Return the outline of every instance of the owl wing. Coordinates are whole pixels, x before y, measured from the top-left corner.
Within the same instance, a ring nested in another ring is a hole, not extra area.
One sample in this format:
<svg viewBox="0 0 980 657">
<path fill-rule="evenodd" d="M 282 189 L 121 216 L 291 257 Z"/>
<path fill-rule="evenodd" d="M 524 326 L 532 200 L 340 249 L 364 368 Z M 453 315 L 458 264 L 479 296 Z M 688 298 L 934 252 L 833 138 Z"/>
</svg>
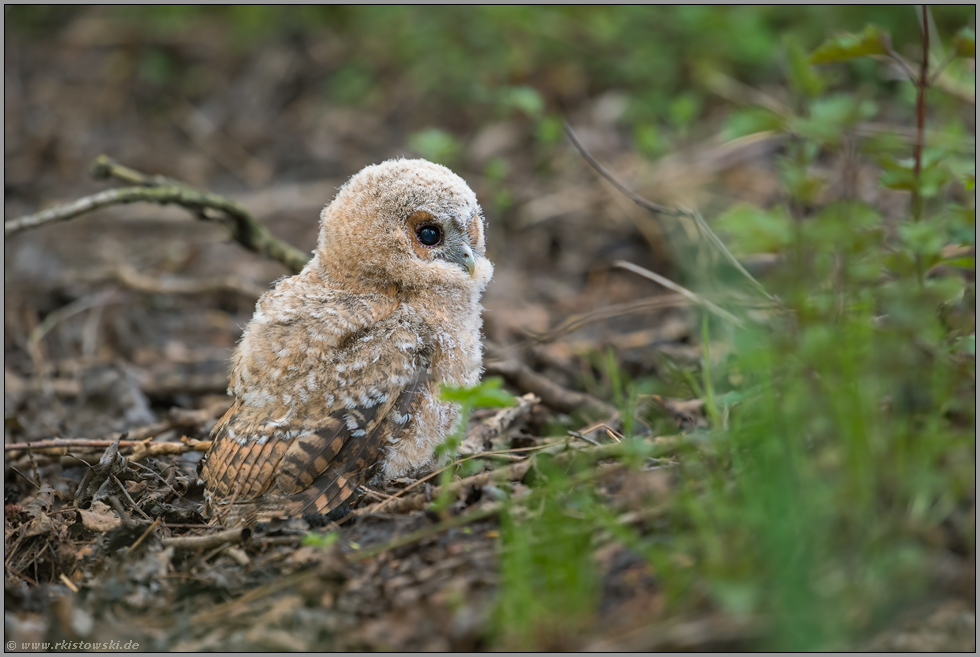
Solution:
<svg viewBox="0 0 980 657">
<path fill-rule="evenodd" d="M 202 471 L 212 507 L 254 504 L 256 513 L 262 516 L 296 516 L 311 512 L 326 513 L 351 498 L 359 485 L 363 484 L 382 455 L 382 450 L 389 441 L 395 441 L 407 423 L 429 378 L 429 369 L 421 366 L 407 385 L 396 394 L 389 395 L 386 402 L 369 407 L 341 408 L 335 410 L 314 428 L 281 427 L 266 436 L 242 440 L 234 429 L 236 407 L 232 407 L 216 428 Z"/>
<path fill-rule="evenodd" d="M 262 516 L 297 515 L 312 511 L 324 513 L 349 498 L 381 456 L 388 441 L 396 441 L 427 385 L 429 358 L 424 323 L 409 317 L 387 298 L 338 293 L 313 286 L 315 293 L 305 290 L 302 278 L 286 279 L 259 301 L 256 313 L 237 352 L 231 387 L 237 400 L 212 431 L 212 444 L 200 468 L 210 510 L 252 503 Z"/>
</svg>

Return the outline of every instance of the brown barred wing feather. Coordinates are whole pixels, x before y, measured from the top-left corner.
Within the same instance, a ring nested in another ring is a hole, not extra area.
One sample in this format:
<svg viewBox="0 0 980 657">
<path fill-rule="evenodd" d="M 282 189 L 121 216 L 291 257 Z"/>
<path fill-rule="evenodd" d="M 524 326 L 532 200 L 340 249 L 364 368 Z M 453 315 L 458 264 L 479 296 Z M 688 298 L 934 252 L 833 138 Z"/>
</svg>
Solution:
<svg viewBox="0 0 980 657">
<path fill-rule="evenodd" d="M 387 401 L 368 408 L 336 409 L 317 429 L 304 431 L 289 427 L 280 427 L 281 435 L 241 441 L 231 428 L 236 424 L 234 418 L 224 426 L 220 425 L 202 470 L 213 510 L 229 505 L 236 507 L 232 513 L 216 513 L 216 518 L 295 516 L 313 512 L 324 513 L 351 499 L 356 491 L 370 476 L 388 444 L 395 441 L 408 423 L 412 411 L 430 376 L 428 368 L 420 368 L 409 384 L 397 395 L 390 395 Z"/>
<path fill-rule="evenodd" d="M 291 496 L 291 507 L 295 515 L 310 513 L 326 513 L 351 498 L 359 486 L 369 479 L 374 467 L 378 462 L 386 445 L 395 443 L 410 420 L 411 409 L 415 407 L 431 375 L 430 369 L 422 368 L 407 387 L 394 399 L 387 412 L 374 424 L 373 429 L 357 439 L 348 440 L 326 470 L 321 473 L 307 490 L 298 495 Z"/>
</svg>

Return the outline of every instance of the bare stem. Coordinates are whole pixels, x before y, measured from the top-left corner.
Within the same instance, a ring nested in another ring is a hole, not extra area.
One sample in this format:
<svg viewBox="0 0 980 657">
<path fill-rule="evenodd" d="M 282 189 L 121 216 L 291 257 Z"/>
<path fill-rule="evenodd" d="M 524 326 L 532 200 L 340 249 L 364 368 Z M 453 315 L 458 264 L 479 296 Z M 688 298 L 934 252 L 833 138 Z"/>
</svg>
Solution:
<svg viewBox="0 0 980 657">
<path fill-rule="evenodd" d="M 924 144 L 925 112 L 925 93 L 929 83 L 928 68 L 929 50 L 928 5 L 922 4 L 922 57 L 920 73 L 916 81 L 917 91 L 917 101 L 916 105 L 917 127 L 916 139 L 914 149 L 914 175 L 916 182 L 912 197 L 912 212 L 914 221 L 920 221 L 922 213 L 922 200 L 919 187 L 922 164 L 922 152 Z"/>
</svg>

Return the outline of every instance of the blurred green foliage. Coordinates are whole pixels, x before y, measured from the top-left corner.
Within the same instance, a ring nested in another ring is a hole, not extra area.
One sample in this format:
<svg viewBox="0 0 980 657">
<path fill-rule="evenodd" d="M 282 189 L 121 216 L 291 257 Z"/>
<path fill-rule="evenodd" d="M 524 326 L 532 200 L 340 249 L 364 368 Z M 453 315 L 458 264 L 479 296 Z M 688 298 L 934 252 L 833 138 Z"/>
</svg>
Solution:
<svg viewBox="0 0 980 657">
<path fill-rule="evenodd" d="M 975 556 L 975 140 L 967 123 L 972 107 L 935 89 L 927 95 L 928 129 L 963 138 L 940 146 L 944 138 L 930 138 L 916 162 L 913 137 L 859 131 L 864 122 L 881 120 L 889 108 L 851 78 L 811 63 L 853 66 L 852 59 L 881 53 L 866 42 L 888 40 L 885 30 L 870 27 L 856 36 L 834 36 L 809 55 L 791 36 L 784 41 L 786 67 L 782 110 L 747 106 L 728 116 L 726 133 L 732 138 L 764 131 L 785 135 L 779 166 L 784 202 L 764 209 L 744 202 L 730 208 L 715 222 L 737 254 L 773 253 L 778 264 L 762 281 L 778 301 L 760 322 L 747 314 L 745 331 L 704 316 L 705 358 L 699 372 L 686 368 L 665 369 L 659 378 L 629 382 L 611 351 L 595 359 L 606 380 L 586 382 L 592 392 L 614 400 L 624 420 L 635 412 L 638 392 L 694 395 L 704 400 L 710 430 L 687 432 L 696 449 L 684 453 L 674 470 L 677 487 L 667 505 L 668 521 L 640 532 L 622 525 L 597 490 L 572 483 L 576 471 L 534 479 L 535 504 L 517 506 L 504 518 L 503 581 L 496 626 L 506 646 L 549 648 L 555 634 L 582 631 L 596 600 L 591 550 L 613 539 L 648 558 L 675 612 L 709 601 L 739 618 L 765 618 L 769 628 L 758 647 L 781 650 L 839 650 L 883 627 L 896 611 L 913 604 L 929 584 L 930 562 L 947 549 L 968 560 Z M 879 190 L 901 192 L 909 203 L 898 218 L 838 188 L 832 195 L 820 167 L 849 156 L 880 166 Z M 681 272 L 732 300 L 746 297 L 732 277 L 714 267 L 709 272 Z M 719 340 L 732 345 L 731 356 L 713 363 L 707 345 Z M 644 420 L 659 433 L 673 433 L 669 418 L 648 412 Z"/>
<path fill-rule="evenodd" d="M 275 40 L 288 39 L 312 44 L 324 40 L 340 51 L 322 72 L 325 93 L 331 101 L 354 105 L 386 101 L 391 87 L 403 88 L 423 106 L 432 126 L 455 130 L 498 115 L 524 115 L 539 125 L 539 138 L 546 143 L 561 137 L 553 119 L 567 108 L 611 89 L 626 94 L 629 107 L 623 119 L 634 131 L 637 151 L 654 157 L 665 153 L 674 137 L 683 138 L 718 100 L 702 82 L 718 71 L 749 84 L 762 84 L 779 77 L 785 66 L 784 43 L 798 44 L 789 48 L 789 68 L 799 70 L 802 50 L 814 47 L 834 31 L 859 31 L 866 23 L 881 26 L 858 36 L 833 39 L 814 55 L 873 47 L 880 32 L 888 31 L 898 51 L 918 42 L 918 28 L 907 7 L 895 6 L 483 6 L 461 7 L 389 6 L 150 5 L 106 7 L 107 16 L 134 26 L 149 36 L 148 43 L 207 23 L 227 34 L 238 52 L 251 52 Z M 6 29 L 34 35 L 65 28 L 79 8 L 22 4 L 6 8 Z M 932 8 L 939 32 L 952 35 L 973 19 L 972 6 L 940 6 Z M 165 61 L 159 52 L 140 64 L 141 72 L 152 80 L 190 75 L 193 67 Z M 844 73 L 850 81 L 882 83 L 875 67 L 856 67 Z M 973 33 L 968 27 L 960 33 L 955 45 L 965 52 L 975 47 Z M 792 84 L 813 96 L 815 78 L 803 79 L 795 73 Z"/>
<path fill-rule="evenodd" d="M 941 87 L 926 93 L 929 139 L 917 164 L 909 130 L 867 129 L 867 125 L 915 127 L 916 88 L 882 59 L 891 45 L 917 67 L 920 26 L 911 8 L 902 6 L 453 7 L 111 7 L 112 14 L 154 34 L 173 33 L 206 19 L 228 28 L 242 52 L 286 35 L 311 41 L 344 34 L 336 64 L 322 71 L 324 94 L 333 102 L 357 106 L 386 100 L 380 89 L 400 85 L 422 104 L 427 123 L 410 137 L 410 148 L 430 159 L 452 165 L 462 150 L 457 133 L 506 115 L 533 122 L 536 145 L 549 147 L 561 140 L 564 111 L 612 89 L 627 96 L 628 107 L 621 120 L 639 153 L 652 158 L 667 153 L 717 110 L 726 140 L 772 132 L 783 138 L 776 163 L 783 196 L 768 208 L 742 203 L 726 209 L 714 222 L 736 255 L 770 254 L 777 265 L 761 281 L 778 301 L 759 318 L 736 304 L 750 294 L 717 259 L 701 257 L 710 245 L 678 245 L 700 254 L 681 275 L 746 319 L 744 331 L 705 315 L 703 326 L 704 360 L 698 368 L 663 361 L 659 376 L 630 381 L 611 352 L 594 354 L 585 387 L 617 404 L 629 438 L 635 413 L 659 435 L 678 433 L 672 417 L 639 401 L 653 394 L 706 401 L 709 428 L 687 431 L 687 450 L 672 465 L 674 487 L 658 521 L 638 529 L 624 526 L 582 469 L 545 462 L 529 482 L 533 501 L 510 500 L 502 515 L 500 588 L 491 637 L 505 647 L 536 648 L 558 645 L 553 637 L 582 631 L 598 606 L 599 574 L 592 555 L 599 545 L 614 539 L 648 560 L 671 610 L 686 611 L 713 605 L 740 617 L 767 619 L 760 648 L 828 650 L 851 647 L 922 591 L 937 543 L 970 559 L 975 556 L 975 110 Z M 974 6 L 932 7 L 940 42 L 933 50 L 957 55 L 945 75 L 975 99 L 975 73 L 961 58 L 975 56 Z M 903 199 L 900 213 L 863 199 L 855 192 L 830 194 L 826 168 L 852 158 L 880 167 L 874 197 Z M 32 33 L 65 27 L 73 8 L 18 6 L 7 10 L 7 28 Z M 722 75 L 765 90 L 771 102 L 731 105 L 714 94 Z M 157 85 L 183 73 L 164 51 L 147 47 L 139 64 L 140 75 Z M 467 414 L 474 406 L 507 404 L 496 380 L 473 390 L 444 390 Z M 508 207 L 507 161 L 493 158 L 483 172 L 494 187 L 494 205 Z M 456 451 L 463 434 L 457 430 L 440 450 L 444 457 Z M 730 355 L 718 358 L 715 343 L 729 344 Z"/>
</svg>

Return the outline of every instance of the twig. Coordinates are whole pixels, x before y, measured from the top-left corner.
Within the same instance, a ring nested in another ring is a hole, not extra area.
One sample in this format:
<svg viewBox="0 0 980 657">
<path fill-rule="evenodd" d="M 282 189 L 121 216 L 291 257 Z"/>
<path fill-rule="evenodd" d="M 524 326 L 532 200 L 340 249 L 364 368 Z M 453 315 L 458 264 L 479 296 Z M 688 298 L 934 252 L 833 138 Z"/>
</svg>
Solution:
<svg viewBox="0 0 980 657">
<path fill-rule="evenodd" d="M 179 181 L 160 175 L 149 176 L 119 163 L 107 155 L 103 154 L 95 158 L 91 164 L 89 170 L 90 175 L 97 180 L 104 180 L 115 178 L 125 183 L 144 187 L 181 186 L 186 186 Z"/>
<path fill-rule="evenodd" d="M 14 472 L 19 475 L 38 490 L 41 490 L 41 487 L 34 481 L 26 475 L 18 470 L 18 469 L 10 465 L 5 467 L 7 467 Z"/>
<path fill-rule="evenodd" d="M 37 344 L 58 324 L 66 319 L 86 310 L 97 307 L 119 302 L 122 300 L 115 298 L 117 290 L 111 289 L 101 293 L 80 298 L 73 301 L 48 314 L 31 332 L 27 341 L 32 344 Z"/>
<path fill-rule="evenodd" d="M 937 69 L 929 79 L 928 82 L 928 86 L 934 86 L 948 66 L 957 58 L 958 54 L 954 49 L 943 61 L 937 68 Z"/>
<path fill-rule="evenodd" d="M 226 615 L 230 614 L 256 600 L 284 589 L 290 588 L 311 577 L 315 571 L 311 569 L 304 569 L 273 581 L 268 584 L 260 586 L 235 599 L 216 606 L 202 613 L 198 613 L 191 617 L 191 625 L 208 625 Z"/>
<path fill-rule="evenodd" d="M 161 523 L 161 519 L 157 518 L 154 522 L 150 524 L 147 528 L 137 539 L 129 548 L 130 552 L 131 552 L 142 543 L 143 540 Z"/>
<path fill-rule="evenodd" d="M 613 406 L 591 395 L 564 388 L 515 359 L 498 359 L 499 352 L 488 343 L 488 354 L 492 359 L 485 363 L 487 373 L 501 375 L 523 393 L 531 392 L 540 398 L 545 405 L 564 413 L 571 413 L 581 410 L 603 417 L 608 417 L 617 412 Z"/>
<path fill-rule="evenodd" d="M 724 309 L 683 287 L 656 273 L 627 261 L 618 260 L 613 263 L 615 267 L 622 268 L 654 281 L 682 295 L 694 303 L 700 305 L 722 318 L 740 327 L 744 327 L 742 321 Z"/>
<path fill-rule="evenodd" d="M 93 173 L 99 177 L 114 177 L 136 183 L 140 186 L 112 189 L 34 214 L 25 216 L 4 223 L 4 235 L 9 236 L 31 228 L 58 221 L 65 221 L 85 213 L 107 206 L 139 202 L 179 205 L 191 211 L 199 218 L 207 220 L 216 218 L 205 210 L 217 211 L 234 239 L 247 248 L 282 263 L 294 272 L 299 272 L 310 258 L 302 251 L 274 237 L 267 227 L 257 221 L 240 205 L 222 196 L 198 190 L 162 177 L 150 177 L 123 166 L 103 154 L 93 163 Z"/>
<path fill-rule="evenodd" d="M 625 315 L 644 312 L 650 310 L 688 305 L 691 301 L 680 295 L 661 295 L 632 302 L 611 305 L 586 313 L 570 316 L 554 328 L 544 333 L 527 332 L 534 341 L 540 344 L 550 343 L 565 335 L 592 323 Z"/>
<path fill-rule="evenodd" d="M 200 536 L 165 538 L 161 541 L 164 547 L 174 547 L 176 551 L 190 551 L 214 549 L 227 543 L 241 543 L 247 540 L 251 532 L 245 528 L 237 528 Z"/>
<path fill-rule="evenodd" d="M 110 189 L 63 205 L 56 206 L 35 214 L 23 216 L 4 223 L 5 238 L 28 229 L 55 222 L 66 221 L 80 215 L 108 206 L 140 202 L 147 202 L 161 204 L 178 204 L 193 210 L 199 210 L 205 207 L 215 207 L 223 210 L 227 202 L 211 202 L 199 193 L 183 187 L 131 187 Z"/>
<path fill-rule="evenodd" d="M 447 488 L 450 495 L 469 488 L 486 486 L 498 481 L 521 481 L 529 469 L 534 466 L 536 455 L 544 453 L 554 453 L 556 462 L 562 463 L 576 457 L 584 457 L 596 460 L 623 455 L 628 448 L 621 441 L 610 444 L 599 444 L 595 446 L 581 449 L 568 449 L 568 442 L 563 442 L 542 447 L 525 460 L 486 472 L 470 476 L 449 484 Z M 357 515 L 369 515 L 382 509 L 391 513 L 403 513 L 423 509 L 432 499 L 436 499 L 442 492 L 441 487 L 436 487 L 429 493 L 420 493 L 400 498 L 396 496 L 362 511 L 358 510 Z M 658 445 L 654 451 L 666 451 L 670 447 Z M 618 440 L 616 436 L 609 432 L 607 427 L 607 432 L 614 440 Z"/>
<path fill-rule="evenodd" d="M 129 460 L 137 462 L 142 461 L 149 457 L 165 455 L 178 455 L 190 452 L 205 452 L 210 448 L 211 442 L 206 440 L 199 440 L 186 438 L 180 442 L 172 441 L 155 443 L 144 441 L 119 441 L 121 451 L 131 450 Z M 106 449 L 113 442 L 104 440 L 64 439 L 54 439 L 32 443 L 14 443 L 3 445 L 6 452 L 23 450 L 46 456 L 69 456 L 71 451 L 78 451 L 86 449 L 93 451 Z"/>
<path fill-rule="evenodd" d="M 387 551 L 408 545 L 457 527 L 489 517 L 498 513 L 501 507 L 498 502 L 472 512 L 453 517 L 430 526 L 391 540 L 382 544 L 360 550 L 348 555 L 348 559 L 352 561 L 362 561 L 374 557 Z"/>
<path fill-rule="evenodd" d="M 415 481 L 384 500 L 368 507 L 358 509 L 351 514 L 358 516 L 371 515 L 379 513 L 383 510 L 388 511 L 387 506 L 388 504 L 405 496 L 412 490 L 426 482 L 438 476 L 447 469 L 454 468 L 467 461 L 479 458 L 485 458 L 507 454 L 547 450 L 566 446 L 567 440 L 559 443 L 552 443 L 528 447 L 479 453 L 459 459 L 452 463 L 442 467 Z M 352 516 L 348 516 L 333 524 L 339 525 Z"/>
<path fill-rule="evenodd" d="M 147 521 L 152 521 L 153 519 L 148 516 L 138 505 L 125 487 L 115 475 L 110 475 L 113 481 L 135 510 Z"/>
<path fill-rule="evenodd" d="M 517 398 L 517 403 L 510 407 L 503 408 L 495 412 L 493 416 L 483 421 L 468 432 L 459 449 L 459 453 L 465 455 L 481 452 L 490 447 L 492 441 L 503 434 L 520 419 L 528 415 L 533 407 L 541 401 L 532 392 Z"/>
<path fill-rule="evenodd" d="M 74 593 L 79 593 L 79 589 L 63 572 L 59 574 L 59 579 Z"/>
<path fill-rule="evenodd" d="M 473 475 L 452 483 L 446 488 L 450 496 L 471 487 L 480 487 L 488 485 L 496 481 L 521 481 L 534 462 L 529 458 L 491 471 Z M 443 487 L 435 487 L 431 492 L 431 496 L 426 493 L 418 493 L 405 497 L 393 499 L 379 504 L 379 508 L 383 506 L 387 513 L 405 513 L 423 509 L 434 499 L 438 498 L 443 491 Z"/>
<path fill-rule="evenodd" d="M 246 283 L 232 276 L 196 280 L 186 279 L 161 279 L 141 274 L 131 267 L 122 264 L 110 273 L 127 288 L 140 292 L 156 294 L 185 294 L 189 295 L 216 292 L 231 291 L 256 300 L 265 292 L 266 288 Z"/>
<path fill-rule="evenodd" d="M 918 81 L 911 67 L 893 48 L 890 37 L 886 35 L 882 40 L 888 54 L 899 66 L 913 84 L 918 84 Z"/>
<path fill-rule="evenodd" d="M 116 495 L 109 495 L 107 498 L 109 504 L 126 527 L 131 527 L 134 523 L 132 519 L 126 511 L 122 503 Z"/>
<path fill-rule="evenodd" d="M 153 457 L 163 455 L 184 454 L 190 452 L 207 452 L 211 445 L 211 441 L 191 439 L 183 436 L 181 442 L 140 443 L 133 451 L 129 458 L 130 462 L 137 463 L 142 461 L 149 457 Z"/>
<path fill-rule="evenodd" d="M 715 246 L 719 251 L 752 285 L 758 292 L 771 301 L 778 302 L 777 298 L 769 294 L 765 289 L 742 265 L 728 249 L 699 213 L 693 210 L 679 206 L 674 209 L 648 200 L 632 191 L 622 183 L 604 167 L 587 151 L 573 131 L 570 125 L 566 122 L 564 127 L 567 135 L 584 159 L 604 178 L 622 193 L 639 205 L 653 212 L 667 216 L 684 216 L 692 218 L 701 231 Z"/>
</svg>

